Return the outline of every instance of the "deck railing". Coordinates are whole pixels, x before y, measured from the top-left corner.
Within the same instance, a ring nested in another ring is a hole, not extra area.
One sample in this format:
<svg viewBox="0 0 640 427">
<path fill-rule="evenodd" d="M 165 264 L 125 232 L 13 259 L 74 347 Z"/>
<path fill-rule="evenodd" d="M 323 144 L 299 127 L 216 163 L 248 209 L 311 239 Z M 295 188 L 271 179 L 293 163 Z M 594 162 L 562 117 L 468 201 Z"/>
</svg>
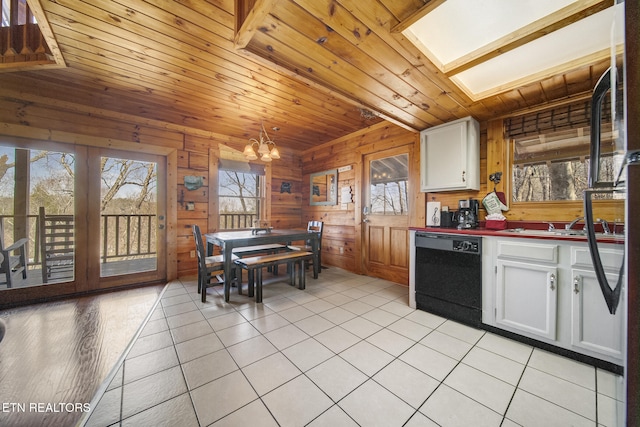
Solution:
<svg viewBox="0 0 640 427">
<path fill-rule="evenodd" d="M 253 226 L 253 221 L 258 219 L 258 215 L 254 213 L 219 213 L 220 221 L 220 230 L 239 229 L 245 229 L 249 228 Z"/>
<path fill-rule="evenodd" d="M 152 256 L 157 253 L 155 230 L 157 226 L 156 214 L 122 215 L 106 214 L 101 216 L 101 259 L 103 263 L 114 260 L 125 260 Z M 39 240 L 40 231 L 38 224 L 38 215 L 27 215 L 27 226 L 29 243 L 27 248 L 30 268 L 41 268 Z M 15 215 L 0 215 L 5 246 L 12 244 L 14 240 L 14 233 Z"/>
</svg>

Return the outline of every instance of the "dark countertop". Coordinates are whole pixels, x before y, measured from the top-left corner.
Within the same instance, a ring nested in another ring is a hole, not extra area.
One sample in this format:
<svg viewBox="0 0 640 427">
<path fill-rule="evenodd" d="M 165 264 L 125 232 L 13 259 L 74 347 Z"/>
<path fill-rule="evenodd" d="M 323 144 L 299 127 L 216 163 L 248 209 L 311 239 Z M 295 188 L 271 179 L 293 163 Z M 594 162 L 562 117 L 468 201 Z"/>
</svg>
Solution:
<svg viewBox="0 0 640 427">
<path fill-rule="evenodd" d="M 461 230 L 454 228 L 430 227 L 409 227 L 410 230 L 439 233 L 500 237 L 521 238 L 544 240 L 557 240 L 577 242 L 587 242 L 587 236 L 579 234 L 577 235 L 567 235 L 557 234 L 547 231 L 548 224 L 544 223 L 512 221 L 508 221 L 506 230 L 498 230 L 488 229 L 484 227 L 485 222 L 481 220 L 479 228 Z M 602 228 L 596 227 L 597 242 L 602 243 L 624 244 L 625 239 L 623 234 L 609 235 L 602 234 Z M 558 223 L 555 227 L 560 231 L 564 229 L 564 224 Z M 513 231 L 513 230 L 523 228 L 525 231 L 521 232 Z"/>
</svg>

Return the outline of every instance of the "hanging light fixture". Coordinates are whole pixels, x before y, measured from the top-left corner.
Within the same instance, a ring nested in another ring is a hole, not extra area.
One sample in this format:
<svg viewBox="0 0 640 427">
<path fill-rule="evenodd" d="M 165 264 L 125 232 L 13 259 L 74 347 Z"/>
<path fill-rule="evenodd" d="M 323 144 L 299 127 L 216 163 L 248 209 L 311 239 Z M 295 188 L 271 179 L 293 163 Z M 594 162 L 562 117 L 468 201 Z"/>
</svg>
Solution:
<svg viewBox="0 0 640 427">
<path fill-rule="evenodd" d="M 274 141 L 270 139 L 264 127 L 264 125 L 261 121 L 261 128 L 259 136 L 259 139 L 251 138 L 245 148 L 243 154 L 247 160 L 255 160 L 259 158 L 265 162 L 270 162 L 274 159 L 280 159 L 280 153 Z M 274 126 L 273 130 L 277 131 L 280 129 Z"/>
</svg>

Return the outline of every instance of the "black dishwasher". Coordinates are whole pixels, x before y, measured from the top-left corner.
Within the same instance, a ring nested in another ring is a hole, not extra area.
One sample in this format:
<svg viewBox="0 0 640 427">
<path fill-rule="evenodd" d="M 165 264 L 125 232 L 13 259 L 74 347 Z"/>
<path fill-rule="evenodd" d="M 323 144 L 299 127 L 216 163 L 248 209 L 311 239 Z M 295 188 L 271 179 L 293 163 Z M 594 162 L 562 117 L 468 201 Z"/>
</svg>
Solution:
<svg viewBox="0 0 640 427">
<path fill-rule="evenodd" d="M 417 308 L 475 327 L 480 327 L 482 320 L 482 237 L 442 233 L 416 232 L 415 294 Z"/>
</svg>

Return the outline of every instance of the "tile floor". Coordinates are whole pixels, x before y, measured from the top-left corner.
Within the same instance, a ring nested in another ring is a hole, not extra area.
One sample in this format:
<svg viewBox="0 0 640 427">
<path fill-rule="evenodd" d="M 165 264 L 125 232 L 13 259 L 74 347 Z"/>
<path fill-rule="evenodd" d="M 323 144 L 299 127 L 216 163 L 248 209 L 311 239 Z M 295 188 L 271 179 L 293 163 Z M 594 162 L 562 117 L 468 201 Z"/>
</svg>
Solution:
<svg viewBox="0 0 640 427">
<path fill-rule="evenodd" d="M 612 374 L 505 338 L 408 307 L 407 288 L 382 280 L 353 274 L 332 267 L 323 271 L 318 280 L 309 279 L 304 292 L 288 285 L 285 279 L 274 278 L 265 284 L 263 305 L 233 293 L 230 303 L 224 303 L 218 288 L 210 288 L 207 303 L 200 303 L 194 278 L 169 282 L 160 301 L 121 364 L 94 400 L 92 414 L 80 424 L 88 426 L 336 426 L 622 426 L 622 379 Z"/>
</svg>

